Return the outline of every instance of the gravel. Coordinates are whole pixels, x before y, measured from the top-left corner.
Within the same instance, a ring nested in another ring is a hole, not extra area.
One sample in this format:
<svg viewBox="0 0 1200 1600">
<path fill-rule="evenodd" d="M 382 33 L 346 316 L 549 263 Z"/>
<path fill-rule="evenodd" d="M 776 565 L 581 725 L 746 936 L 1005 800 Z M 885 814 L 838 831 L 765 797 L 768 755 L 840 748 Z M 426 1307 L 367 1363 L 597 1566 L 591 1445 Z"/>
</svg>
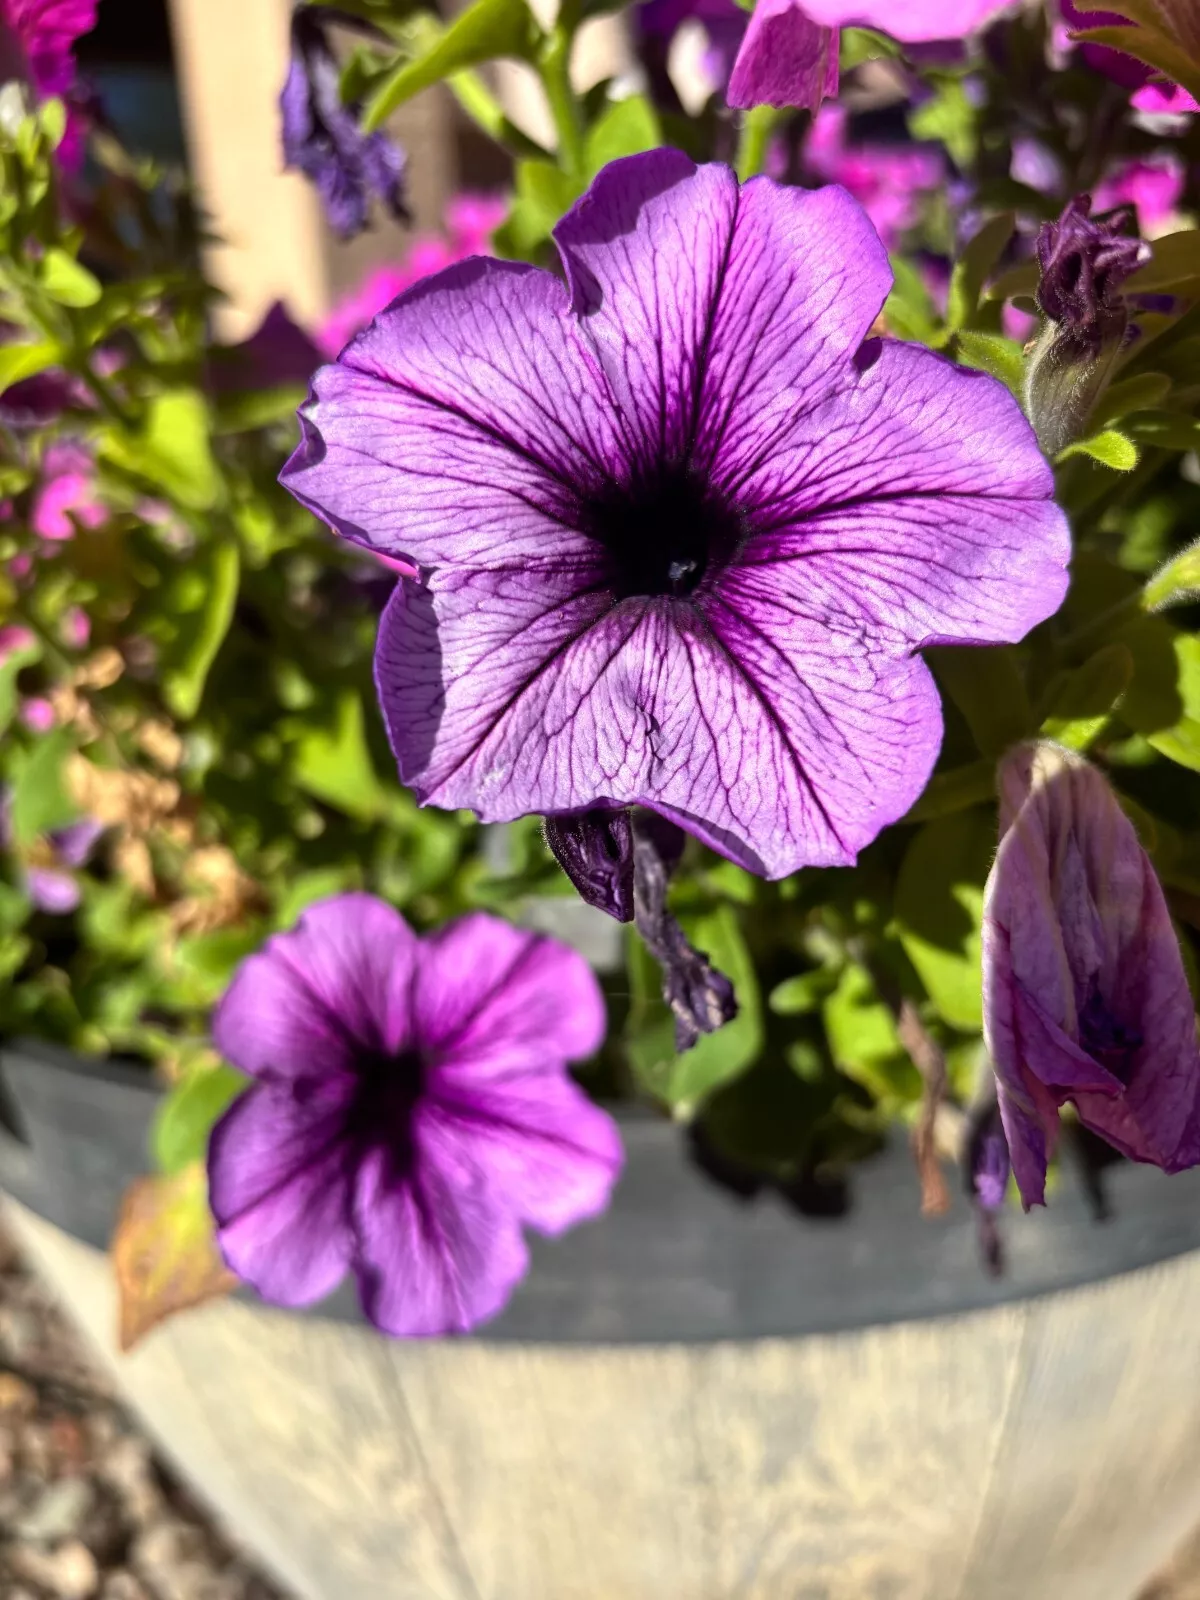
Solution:
<svg viewBox="0 0 1200 1600">
<path fill-rule="evenodd" d="M 289 1600 L 285 1593 L 256 1570 L 155 1458 L 148 1443 L 44 1291 L 23 1266 L 8 1236 L 0 1229 L 0 1600 Z"/>
</svg>

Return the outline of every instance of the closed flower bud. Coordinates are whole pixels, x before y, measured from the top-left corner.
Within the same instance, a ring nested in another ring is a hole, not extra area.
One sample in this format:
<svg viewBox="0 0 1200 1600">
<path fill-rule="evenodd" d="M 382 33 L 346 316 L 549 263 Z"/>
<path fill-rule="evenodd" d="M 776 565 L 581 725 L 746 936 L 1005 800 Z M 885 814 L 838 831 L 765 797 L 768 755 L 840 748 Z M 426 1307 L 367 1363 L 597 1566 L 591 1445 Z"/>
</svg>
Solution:
<svg viewBox="0 0 1200 1600">
<path fill-rule="evenodd" d="M 1090 218 L 1091 198 L 1085 194 L 1072 199 L 1057 222 L 1043 225 L 1037 245 L 1041 279 L 1036 298 L 1047 320 L 1029 363 L 1026 380 L 1026 407 L 1044 453 L 1051 458 L 1086 433 L 1089 416 L 1108 383 L 1128 327 L 1128 312 L 1121 286 L 1141 262 L 1146 247 L 1127 230 L 1133 225 L 1131 208 L 1122 208 L 1103 221 Z"/>
<path fill-rule="evenodd" d="M 1069 750 L 1044 742 L 1015 747 L 1000 765 L 1001 844 L 985 891 L 983 938 L 984 1039 L 991 1054 L 1014 1177 L 1026 1206 L 1043 1202 L 1047 1162 L 1054 1146 L 1060 1106 L 1072 1102 L 1081 1122 L 1127 1156 L 1171 1172 L 1200 1163 L 1200 1064 L 1193 1003 L 1163 891 L 1130 823 L 1103 775 Z"/>
</svg>

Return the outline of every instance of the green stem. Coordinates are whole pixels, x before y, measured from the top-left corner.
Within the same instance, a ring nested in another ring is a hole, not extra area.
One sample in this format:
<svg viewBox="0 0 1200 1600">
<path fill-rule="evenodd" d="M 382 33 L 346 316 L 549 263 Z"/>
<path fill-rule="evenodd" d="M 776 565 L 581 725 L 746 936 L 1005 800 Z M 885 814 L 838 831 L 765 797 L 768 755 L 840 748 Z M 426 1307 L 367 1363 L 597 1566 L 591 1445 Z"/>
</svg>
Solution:
<svg viewBox="0 0 1200 1600">
<path fill-rule="evenodd" d="M 741 126 L 735 163 L 738 178 L 743 182 L 761 173 L 765 163 L 771 135 L 779 120 L 779 112 L 768 106 L 757 106 L 745 113 Z"/>
<path fill-rule="evenodd" d="M 582 111 L 570 81 L 569 67 L 574 35 L 560 24 L 548 35 L 539 59 L 539 70 L 558 136 L 558 155 L 560 164 L 568 176 L 582 178 L 585 172 L 584 133 Z"/>
</svg>

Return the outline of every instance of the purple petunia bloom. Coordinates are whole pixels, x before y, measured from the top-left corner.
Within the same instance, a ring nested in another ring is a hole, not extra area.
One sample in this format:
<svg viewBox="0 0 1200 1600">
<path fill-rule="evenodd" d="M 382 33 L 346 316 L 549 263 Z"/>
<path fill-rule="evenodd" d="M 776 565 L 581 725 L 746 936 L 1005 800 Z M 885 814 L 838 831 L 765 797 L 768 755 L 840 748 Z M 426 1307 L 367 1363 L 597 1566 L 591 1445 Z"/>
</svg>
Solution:
<svg viewBox="0 0 1200 1600">
<path fill-rule="evenodd" d="M 81 902 L 81 889 L 75 873 L 87 863 L 104 829 L 104 824 L 93 818 L 82 819 L 50 831 L 36 842 L 19 864 L 18 870 L 31 903 L 37 910 L 54 915 L 67 915 L 76 910 Z M 12 848 L 13 839 L 10 819 L 11 797 L 6 791 L 0 799 L 0 844 Z"/>
<path fill-rule="evenodd" d="M 554 941 L 477 913 L 420 940 L 394 909 L 366 894 L 346 894 L 308 908 L 293 931 L 276 936 L 242 965 L 218 1008 L 212 1034 L 221 1052 L 256 1081 L 215 1126 L 209 1148 L 210 1197 L 224 1259 L 266 1299 L 291 1307 L 317 1301 L 353 1272 L 367 1316 L 385 1333 L 426 1336 L 468 1329 L 499 1312 L 528 1265 L 522 1223 L 553 1236 L 604 1209 L 621 1164 L 620 1141 L 613 1122 L 571 1081 L 564 1064 L 591 1055 L 605 1034 L 605 1010 L 596 980 L 579 954 Z"/>
<path fill-rule="evenodd" d="M 292 15 L 292 58 L 280 101 L 285 166 L 302 171 L 318 189 L 331 227 L 346 240 L 366 228 L 371 200 L 376 198 L 396 220 L 408 220 L 404 194 L 405 156 L 398 146 L 383 132 L 365 133 L 360 126 L 361 106 L 342 103 L 339 64 L 327 37 L 329 25 L 340 24 L 375 37 L 384 37 L 370 25 L 333 7 L 301 4 Z"/>
<path fill-rule="evenodd" d="M 425 804 L 473 808 L 488 821 L 640 803 L 758 873 L 779 878 L 806 864 L 845 864 L 921 794 L 941 743 L 941 702 L 918 649 L 936 642 L 1014 641 L 1059 607 L 1066 585 L 1068 530 L 1029 426 L 1004 387 L 915 346 L 867 337 L 892 282 L 885 253 L 862 208 L 839 188 L 801 192 L 662 150 L 613 162 L 555 230 L 568 281 L 517 263 L 474 260 L 411 289 L 317 374 L 283 483 L 343 536 L 419 564 L 424 582 L 399 584 L 380 625 L 376 681 L 402 778 Z"/>
<path fill-rule="evenodd" d="M 1104 777 L 1080 757 L 1049 743 L 1018 746 L 1000 766 L 1001 843 L 985 892 L 983 935 L 984 1037 L 993 1062 L 1014 1176 L 1026 1207 L 1043 1202 L 1046 1168 L 1057 1134 L 1058 1108 L 1070 1100 L 1082 1122 L 1126 1155 L 1172 1172 L 1200 1163 L 1200 1063 L 1193 1002 L 1163 891 L 1130 823 Z"/>
</svg>

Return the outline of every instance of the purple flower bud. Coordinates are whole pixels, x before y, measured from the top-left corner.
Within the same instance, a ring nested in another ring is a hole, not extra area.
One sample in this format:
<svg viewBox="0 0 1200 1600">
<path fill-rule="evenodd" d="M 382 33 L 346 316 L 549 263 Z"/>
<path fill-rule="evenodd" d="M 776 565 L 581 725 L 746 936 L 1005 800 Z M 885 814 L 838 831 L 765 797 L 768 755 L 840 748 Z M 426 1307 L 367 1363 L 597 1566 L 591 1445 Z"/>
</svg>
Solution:
<svg viewBox="0 0 1200 1600">
<path fill-rule="evenodd" d="M 1085 194 L 1072 198 L 1057 222 L 1044 224 L 1038 234 L 1037 251 L 1042 276 L 1036 299 L 1046 316 L 1098 346 L 1115 333 L 1119 338 L 1126 327 L 1126 307 L 1119 288 L 1138 267 L 1145 249 L 1138 237 L 1132 207 L 1122 206 L 1105 219 L 1091 219 L 1091 197 Z"/>
<path fill-rule="evenodd" d="M 332 228 L 346 240 L 366 228 L 370 200 L 376 197 L 397 220 L 408 220 L 403 196 L 404 154 L 383 132 L 364 133 L 359 125 L 361 106 L 341 102 L 339 65 L 326 33 L 334 22 L 380 38 L 376 29 L 333 7 L 305 4 L 294 11 L 291 30 L 292 54 L 288 75 L 280 99 L 285 166 L 301 171 L 316 185 Z"/>
<path fill-rule="evenodd" d="M 998 1219 L 1003 1209 L 1011 1171 L 1011 1162 L 997 1097 L 994 1088 L 969 1113 L 965 1147 L 965 1173 L 968 1191 L 976 1210 L 980 1251 L 987 1270 L 995 1277 L 1004 1271 L 1004 1254 Z"/>
<path fill-rule="evenodd" d="M 1172 1172 L 1200 1163 L 1200 1063 L 1193 1004 L 1163 891 L 1135 833 L 1103 775 L 1076 754 L 1045 742 L 1017 746 L 1000 765 L 1001 842 L 985 893 L 983 928 L 984 1035 L 997 1077 L 999 1105 L 1018 1187 L 1026 1206 L 1043 1202 L 1046 1167 L 1056 1139 L 1059 1107 L 1070 1100 L 1082 1123 L 1129 1157 Z"/>
<path fill-rule="evenodd" d="M 1037 245 L 1042 276 L 1036 298 L 1048 319 L 1026 369 L 1026 409 L 1044 453 L 1051 458 L 1088 433 L 1089 417 L 1107 386 L 1128 328 L 1128 311 L 1121 287 L 1147 254 L 1147 247 L 1129 230 L 1135 227 L 1133 207 L 1121 207 L 1104 220 L 1090 218 L 1091 196 L 1081 195 L 1070 202 L 1057 222 L 1042 226 Z"/>
</svg>

